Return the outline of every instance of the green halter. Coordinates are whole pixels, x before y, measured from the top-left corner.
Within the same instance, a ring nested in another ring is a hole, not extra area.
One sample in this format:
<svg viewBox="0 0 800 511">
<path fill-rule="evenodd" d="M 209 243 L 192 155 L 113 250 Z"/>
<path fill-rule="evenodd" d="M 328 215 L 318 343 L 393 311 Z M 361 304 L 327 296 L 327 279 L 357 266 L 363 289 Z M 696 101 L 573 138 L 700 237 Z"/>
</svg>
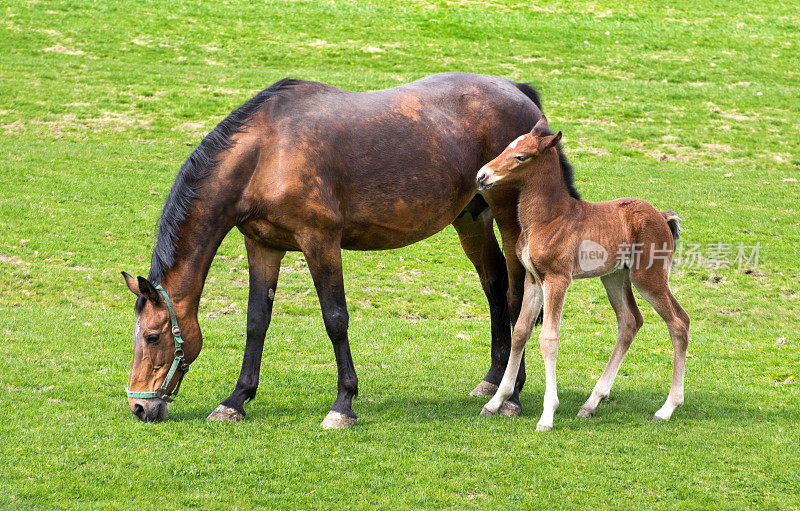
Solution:
<svg viewBox="0 0 800 511">
<path fill-rule="evenodd" d="M 143 399 L 156 398 L 160 398 L 168 402 L 172 402 L 177 395 L 184 375 L 188 372 L 189 364 L 184 361 L 183 341 L 180 330 L 171 300 L 164 289 L 159 284 L 154 287 L 163 294 L 169 312 L 171 324 L 171 330 L 174 337 L 175 349 L 173 362 L 167 375 L 161 387 L 154 391 L 149 391 L 135 392 L 126 387 L 126 392 L 129 398 L 139 398 Z M 180 379 L 172 392 L 167 395 L 167 390 L 170 385 L 179 366 L 182 372 Z"/>
</svg>

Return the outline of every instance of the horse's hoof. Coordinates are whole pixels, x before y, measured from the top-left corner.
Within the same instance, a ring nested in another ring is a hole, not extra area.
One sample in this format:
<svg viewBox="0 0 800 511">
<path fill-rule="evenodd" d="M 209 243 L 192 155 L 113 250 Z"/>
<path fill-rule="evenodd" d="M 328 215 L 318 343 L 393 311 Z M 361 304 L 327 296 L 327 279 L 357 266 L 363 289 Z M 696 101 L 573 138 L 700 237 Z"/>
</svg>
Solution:
<svg viewBox="0 0 800 511">
<path fill-rule="evenodd" d="M 481 411 L 480 414 L 482 416 L 490 416 L 495 415 L 495 412 L 493 412 L 490 410 L 485 406 L 484 406 Z"/>
<path fill-rule="evenodd" d="M 669 417 L 661 417 L 657 415 L 654 415 L 653 419 L 652 417 L 652 422 L 658 422 L 665 421 L 669 420 Z"/>
<path fill-rule="evenodd" d="M 596 410 L 592 410 L 585 408 L 581 408 L 578 413 L 576 417 L 583 418 L 590 418 L 594 416 L 596 412 L 594 411 Z"/>
<path fill-rule="evenodd" d="M 473 397 L 489 397 L 494 396 L 498 388 L 498 386 L 489 382 L 482 380 L 469 395 Z"/>
<path fill-rule="evenodd" d="M 342 429 L 351 427 L 356 422 L 357 418 L 353 417 L 334 411 L 330 411 L 321 424 L 323 429 Z"/>
<path fill-rule="evenodd" d="M 212 421 L 219 421 L 238 422 L 244 418 L 244 414 L 234 409 L 221 404 L 207 417 L 207 420 Z"/>
<path fill-rule="evenodd" d="M 552 425 L 541 424 L 537 424 L 536 430 L 542 432 L 550 431 L 554 428 L 553 427 Z"/>
<path fill-rule="evenodd" d="M 521 406 L 514 403 L 508 402 L 510 401 L 505 401 L 501 406 L 498 411 L 500 415 L 508 417 L 516 417 L 520 414 L 521 410 Z"/>
</svg>

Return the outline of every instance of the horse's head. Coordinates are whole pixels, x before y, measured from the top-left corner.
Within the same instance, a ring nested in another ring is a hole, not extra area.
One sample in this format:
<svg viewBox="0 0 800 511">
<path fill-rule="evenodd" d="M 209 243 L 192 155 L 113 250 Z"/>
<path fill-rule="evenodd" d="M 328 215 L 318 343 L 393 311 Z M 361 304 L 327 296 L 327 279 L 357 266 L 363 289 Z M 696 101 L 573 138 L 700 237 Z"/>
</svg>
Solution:
<svg viewBox="0 0 800 511">
<path fill-rule="evenodd" d="M 530 132 L 519 137 L 513 141 L 504 149 L 502 153 L 481 168 L 476 177 L 476 181 L 480 190 L 485 190 L 491 187 L 499 181 L 504 180 L 509 183 L 522 181 L 533 171 L 539 167 L 536 163 L 541 161 L 540 157 L 551 149 L 557 146 L 562 136 L 561 131 L 553 135 L 550 131 L 546 119 L 543 115 Z"/>
<path fill-rule="evenodd" d="M 123 276 L 128 287 L 137 297 L 135 309 L 137 315 L 134 330 L 134 351 L 132 367 L 127 392 L 130 409 L 141 421 L 163 421 L 169 412 L 167 402 L 172 400 L 171 396 L 176 392 L 181 380 L 188 369 L 188 362 L 184 355 L 182 333 L 177 321 L 173 305 L 167 293 L 160 287 L 141 277 L 135 279 L 123 271 Z"/>
</svg>

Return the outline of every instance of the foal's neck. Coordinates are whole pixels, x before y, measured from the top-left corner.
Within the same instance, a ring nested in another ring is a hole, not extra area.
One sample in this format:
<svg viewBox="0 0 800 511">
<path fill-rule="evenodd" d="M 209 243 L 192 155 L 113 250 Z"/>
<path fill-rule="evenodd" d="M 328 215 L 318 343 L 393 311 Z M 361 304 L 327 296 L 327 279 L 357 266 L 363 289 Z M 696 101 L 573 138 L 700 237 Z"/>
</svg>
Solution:
<svg viewBox="0 0 800 511">
<path fill-rule="evenodd" d="M 528 232 L 548 225 L 559 218 L 574 211 L 582 201 L 570 195 L 569 188 L 565 180 L 559 156 L 555 148 L 551 148 L 546 155 L 541 158 L 541 168 L 536 171 L 534 175 L 524 181 L 520 189 L 519 208 L 519 218 L 523 231 Z"/>
</svg>

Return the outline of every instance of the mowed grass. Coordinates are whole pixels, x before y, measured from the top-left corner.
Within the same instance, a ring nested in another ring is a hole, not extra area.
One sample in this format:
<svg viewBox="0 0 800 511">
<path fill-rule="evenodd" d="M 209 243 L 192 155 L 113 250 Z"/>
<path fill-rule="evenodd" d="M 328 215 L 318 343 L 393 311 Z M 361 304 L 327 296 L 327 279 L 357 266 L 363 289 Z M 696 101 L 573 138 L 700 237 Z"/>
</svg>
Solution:
<svg viewBox="0 0 800 511">
<path fill-rule="evenodd" d="M 109 2 L 43 1 L 0 6 L 0 408 L 0 506 L 19 508 L 327 508 L 508 507 L 531 508 L 797 508 L 800 353 L 800 124 L 800 16 L 793 2 L 640 2 L 357 2 Z M 537 84 L 552 127 L 562 130 L 580 190 L 591 201 L 634 195 L 682 215 L 685 244 L 761 244 L 759 269 L 680 267 L 672 274 L 672 289 L 692 318 L 685 404 L 668 424 L 649 421 L 667 395 L 673 355 L 664 324 L 641 299 L 645 320 L 608 400 L 591 420 L 574 418 L 609 356 L 617 329 L 599 280 L 575 282 L 567 296 L 558 366 L 561 404 L 551 434 L 535 433 L 544 384 L 535 338 L 530 348 L 522 415 L 515 419 L 478 417 L 485 400 L 466 396 L 488 369 L 489 313 L 477 277 L 451 229 L 401 251 L 344 254 L 351 343 L 360 381 L 359 423 L 349 431 L 322 431 L 319 425 L 335 395 L 335 365 L 307 268 L 296 253 L 286 256 L 264 354 L 259 393 L 241 424 L 208 423 L 204 418 L 233 389 L 244 345 L 247 273 L 242 236 L 234 230 L 223 243 L 208 280 L 200 314 L 206 344 L 165 424 L 142 424 L 129 412 L 124 394 L 132 351 L 133 299 L 119 278 L 120 269 L 146 276 L 156 221 L 178 167 L 213 125 L 257 91 L 284 76 L 318 80 L 353 90 L 381 89 L 445 70 L 480 72 Z"/>
</svg>

